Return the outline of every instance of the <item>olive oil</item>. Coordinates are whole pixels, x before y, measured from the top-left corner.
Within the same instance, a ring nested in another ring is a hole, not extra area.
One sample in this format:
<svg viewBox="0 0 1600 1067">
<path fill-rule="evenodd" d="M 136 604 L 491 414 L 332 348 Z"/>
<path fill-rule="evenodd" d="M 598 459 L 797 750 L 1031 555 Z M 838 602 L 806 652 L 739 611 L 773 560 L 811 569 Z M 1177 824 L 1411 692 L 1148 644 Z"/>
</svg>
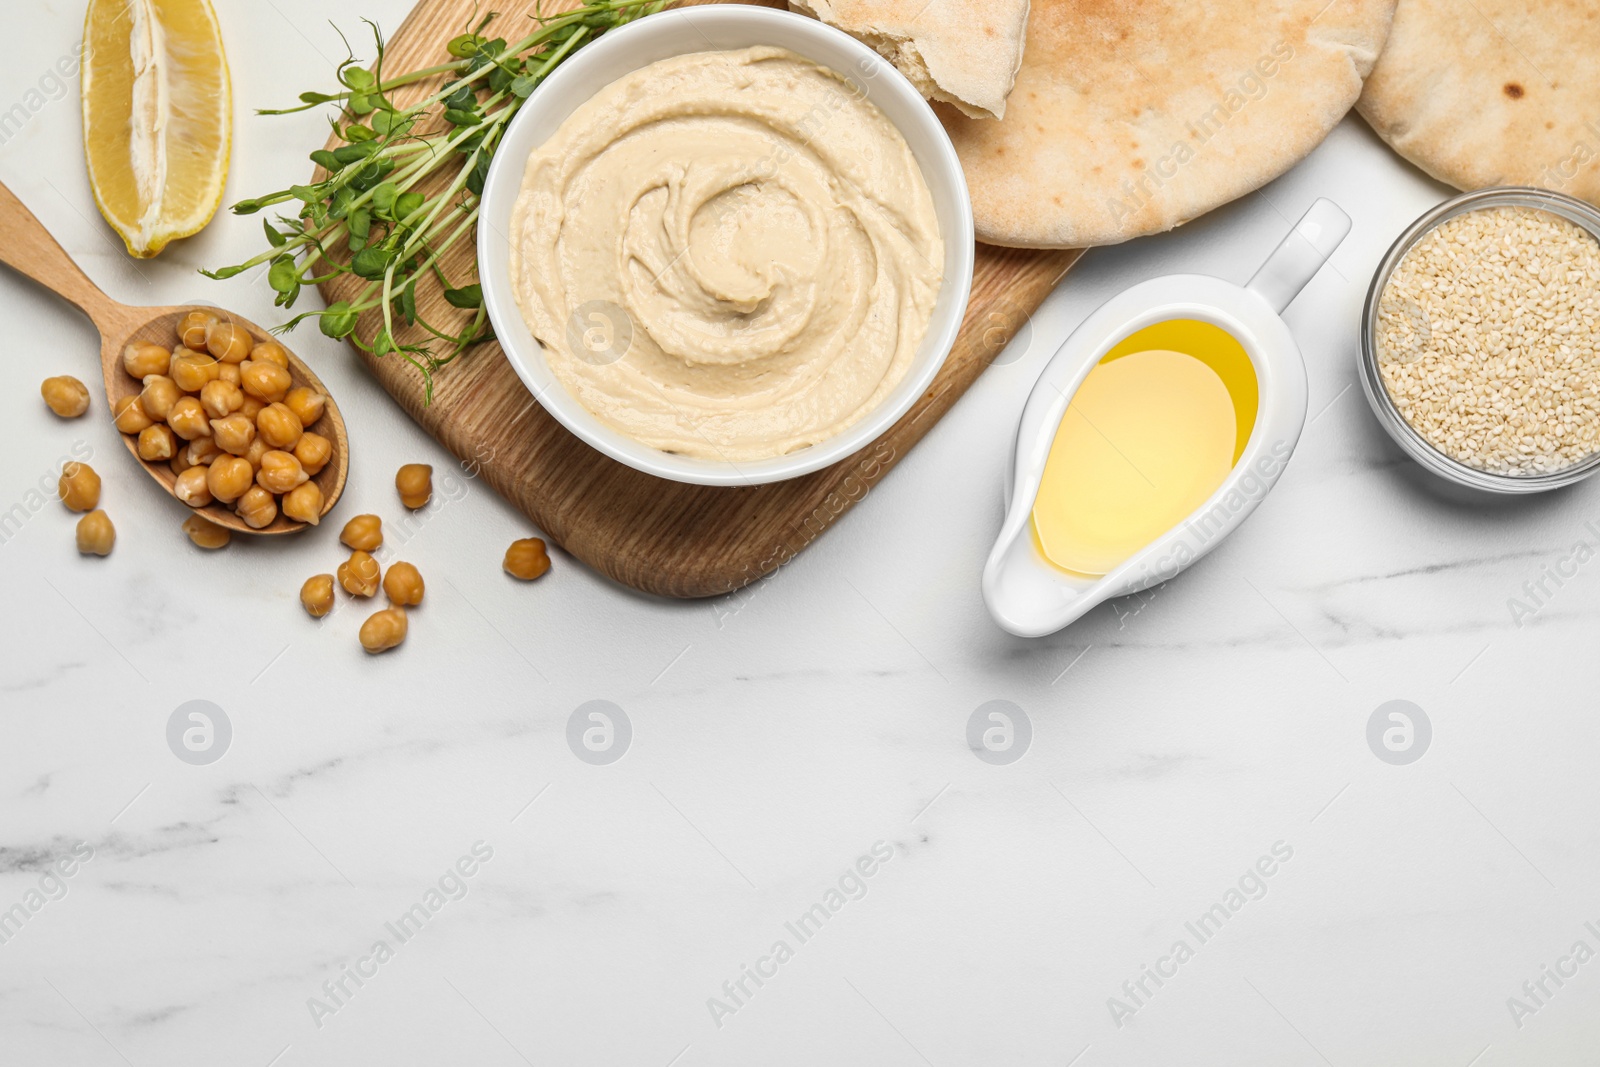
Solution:
<svg viewBox="0 0 1600 1067">
<path fill-rule="evenodd" d="M 1245 448 L 1256 419 L 1259 397 L 1257 378 L 1248 354 L 1234 337 L 1220 327 L 1197 320 L 1177 318 L 1137 331 L 1109 351 L 1077 390 L 1053 440 L 1031 516 L 1035 545 L 1055 567 L 1092 578 L 1106 574 L 1189 516 L 1222 484 Z"/>
</svg>

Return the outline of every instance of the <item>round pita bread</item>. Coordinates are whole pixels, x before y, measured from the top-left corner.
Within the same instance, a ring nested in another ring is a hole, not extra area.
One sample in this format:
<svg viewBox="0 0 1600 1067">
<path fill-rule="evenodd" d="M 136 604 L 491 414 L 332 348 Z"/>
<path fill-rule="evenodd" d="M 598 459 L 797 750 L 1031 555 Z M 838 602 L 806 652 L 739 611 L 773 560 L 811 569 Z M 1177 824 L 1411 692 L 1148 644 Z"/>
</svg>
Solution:
<svg viewBox="0 0 1600 1067">
<path fill-rule="evenodd" d="M 1473 0 L 1401 0 L 1390 40 L 1359 102 L 1360 113 L 1389 146 L 1432 176 L 1464 191 L 1498 185 L 1537 185 L 1600 204 L 1600 7 L 1591 0 Z"/>
<path fill-rule="evenodd" d="M 1023 61 L 1003 120 L 972 120 L 944 106 L 939 109 L 964 164 L 981 242 L 1029 247 L 1079 247 L 1108 244 L 1170 229 L 1266 184 L 1306 156 L 1348 112 L 1383 46 L 1394 12 L 1392 0 L 1033 0 Z"/>
</svg>

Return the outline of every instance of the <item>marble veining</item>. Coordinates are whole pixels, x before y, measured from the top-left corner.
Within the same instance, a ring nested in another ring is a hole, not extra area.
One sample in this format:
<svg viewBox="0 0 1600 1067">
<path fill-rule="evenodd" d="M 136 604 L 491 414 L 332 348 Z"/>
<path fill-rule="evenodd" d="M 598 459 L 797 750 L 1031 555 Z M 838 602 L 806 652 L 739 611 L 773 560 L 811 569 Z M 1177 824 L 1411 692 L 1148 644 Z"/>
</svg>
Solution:
<svg viewBox="0 0 1600 1067">
<path fill-rule="evenodd" d="M 1170 234 L 1091 252 L 1032 320 L 1026 336 L 838 527 L 758 586 L 713 603 L 661 603 L 621 591 L 557 551 L 551 575 L 527 586 L 500 575 L 504 546 L 536 530 L 479 486 L 427 517 L 403 545 L 430 589 L 401 651 L 370 659 L 355 644 L 361 609 L 310 622 L 294 603 L 300 581 L 339 562 L 338 521 L 288 541 L 200 554 L 178 532 L 184 510 L 136 477 L 106 419 L 60 424 L 35 399 L 47 373 L 94 378 L 92 336 L 68 308 L 14 276 L 0 278 L 14 383 L 0 427 L 0 514 L 79 438 L 93 448 L 120 541 L 107 560 L 78 558 L 68 517 L 52 504 L 0 539 L 0 1065 L 572 1064 L 997 1067 L 1193 1064 L 1580 1064 L 1600 1048 L 1600 962 L 1537 986 L 1600 922 L 1600 729 L 1593 633 L 1600 565 L 1548 578 L 1600 513 L 1600 482 L 1536 500 L 1489 504 L 1451 497 L 1387 442 L 1353 384 L 1358 315 L 1369 276 L 1396 233 L 1447 192 L 1398 160 L 1352 117 L 1303 164 L 1268 188 Z M 1006 636 L 987 619 L 977 588 L 1017 413 L 1038 371 L 1073 326 L 1113 292 L 1155 274 L 1193 270 L 1238 280 L 1319 195 L 1355 216 L 1352 237 L 1289 313 L 1310 374 L 1310 427 L 1278 487 L 1231 540 L 1168 585 L 1103 606 L 1067 631 L 1031 643 Z M 232 261 L 259 239 L 259 220 L 222 215 L 204 234 L 145 264 L 126 261 L 97 218 L 82 173 L 73 91 L 65 88 L 0 148 L 0 175 L 114 297 L 159 303 L 208 297 L 266 323 L 280 317 L 256 280 L 200 283 L 194 269 Z M 302 181 L 323 119 L 249 115 L 328 81 L 344 47 L 312 0 L 221 5 L 240 102 L 232 194 Z M 456 463 L 391 404 L 341 346 L 302 329 L 290 340 L 340 396 L 357 451 L 342 517 L 371 510 L 397 521 L 392 475 L 401 462 Z M 0 117 L 81 34 L 81 4 L 18 7 L 0 77 Z M 185 763 L 168 744 L 169 717 L 199 699 L 225 714 L 232 737 L 215 763 Z M 594 706 L 629 733 L 622 758 L 599 763 L 581 741 Z M 371 0 L 331 15 L 348 32 L 359 12 L 393 29 L 408 0 Z M 1270 875 L 1248 876 L 1279 841 L 1294 854 Z M 1186 927 L 1217 905 L 1228 915 L 1203 941 Z"/>
</svg>

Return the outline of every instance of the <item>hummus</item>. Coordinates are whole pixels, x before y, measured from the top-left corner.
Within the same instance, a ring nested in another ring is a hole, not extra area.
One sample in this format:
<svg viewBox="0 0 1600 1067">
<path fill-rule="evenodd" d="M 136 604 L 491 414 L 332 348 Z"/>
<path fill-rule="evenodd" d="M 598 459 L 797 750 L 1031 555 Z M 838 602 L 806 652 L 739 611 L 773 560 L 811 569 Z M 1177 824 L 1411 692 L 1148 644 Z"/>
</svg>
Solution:
<svg viewBox="0 0 1600 1067">
<path fill-rule="evenodd" d="M 654 63 L 611 84 L 573 113 L 529 159 L 511 224 L 511 270 L 520 308 L 559 382 L 602 422 L 633 439 L 668 452 L 731 461 L 776 457 L 833 437 L 868 414 L 905 378 L 928 327 L 942 280 L 944 251 L 930 190 L 906 141 L 885 115 L 839 75 L 784 49 L 760 47 L 680 56 Z"/>
</svg>

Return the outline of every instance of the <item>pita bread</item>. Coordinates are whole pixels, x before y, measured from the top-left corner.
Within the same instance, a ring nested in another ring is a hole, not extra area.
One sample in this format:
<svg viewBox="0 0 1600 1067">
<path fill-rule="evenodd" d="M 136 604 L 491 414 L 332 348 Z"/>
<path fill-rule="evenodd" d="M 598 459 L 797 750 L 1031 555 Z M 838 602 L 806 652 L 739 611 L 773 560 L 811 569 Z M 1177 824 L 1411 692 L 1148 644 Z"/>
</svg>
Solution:
<svg viewBox="0 0 1600 1067">
<path fill-rule="evenodd" d="M 1261 186 L 1286 171 L 1317 146 L 1353 105 L 1388 33 L 1396 0 L 1035 0 L 1029 18 L 1024 59 L 1003 121 L 975 122 L 948 109 L 939 109 L 963 162 L 974 206 L 979 241 L 1029 247 L 1076 247 L 1109 244 L 1170 229 Z"/>
<path fill-rule="evenodd" d="M 894 64 L 927 99 L 946 102 L 973 119 L 1002 117 L 1022 58 L 1030 0 L 790 0 L 790 6 L 857 37 Z"/>
<path fill-rule="evenodd" d="M 1463 190 L 1499 185 L 1538 185 L 1600 204 L 1600 7 L 1591 0 L 1473 0 L 1402 0 L 1396 14 L 1393 33 L 1358 105 L 1361 114 L 1388 144 L 1431 176 Z"/>
</svg>

